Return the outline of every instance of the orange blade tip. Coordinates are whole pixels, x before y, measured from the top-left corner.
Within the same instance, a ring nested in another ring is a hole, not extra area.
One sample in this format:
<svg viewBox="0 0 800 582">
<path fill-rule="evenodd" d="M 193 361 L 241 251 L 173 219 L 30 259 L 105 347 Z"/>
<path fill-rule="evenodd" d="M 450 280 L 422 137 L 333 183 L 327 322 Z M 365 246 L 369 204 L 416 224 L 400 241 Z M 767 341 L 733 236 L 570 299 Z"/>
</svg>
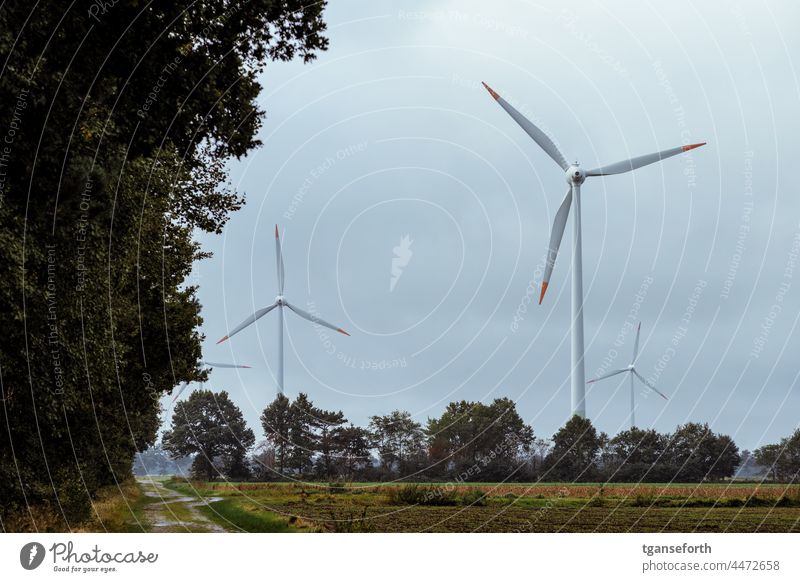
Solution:
<svg viewBox="0 0 800 582">
<path fill-rule="evenodd" d="M 539 303 L 541 305 L 546 292 L 548 287 L 549 282 L 543 282 L 541 286 L 541 289 Z"/>
<path fill-rule="evenodd" d="M 229 336 L 227 335 L 225 336 L 219 340 L 218 340 L 217 344 L 219 344 L 229 339 Z"/>
<path fill-rule="evenodd" d="M 482 80 L 482 84 L 490 94 L 495 100 L 499 99 L 499 95 L 490 87 L 484 82 Z"/>
<path fill-rule="evenodd" d="M 682 148 L 684 152 L 687 151 L 706 145 L 707 142 L 703 142 L 701 143 L 684 145 Z"/>
<path fill-rule="evenodd" d="M 278 226 L 276 223 L 275 228 L 275 238 L 277 239 L 279 236 L 278 230 Z"/>
<path fill-rule="evenodd" d="M 343 334 L 347 336 L 350 336 L 350 334 L 344 330 L 340 328 L 337 328 L 337 330 L 338 332 Z"/>
</svg>

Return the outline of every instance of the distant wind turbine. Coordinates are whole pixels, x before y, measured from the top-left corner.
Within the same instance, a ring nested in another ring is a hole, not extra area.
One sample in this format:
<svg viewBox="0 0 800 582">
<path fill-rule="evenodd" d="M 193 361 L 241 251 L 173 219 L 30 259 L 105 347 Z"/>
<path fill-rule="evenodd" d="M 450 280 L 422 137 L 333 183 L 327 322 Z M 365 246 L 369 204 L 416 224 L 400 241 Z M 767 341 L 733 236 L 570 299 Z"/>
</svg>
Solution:
<svg viewBox="0 0 800 582">
<path fill-rule="evenodd" d="M 284 296 L 284 285 L 285 273 L 278 228 L 276 224 L 275 228 L 276 260 L 278 294 L 273 304 L 258 310 L 230 331 L 216 343 L 218 344 L 224 342 L 237 333 L 254 323 L 259 319 L 277 307 L 278 313 L 278 393 L 283 395 L 284 377 L 284 350 L 283 346 L 284 322 L 283 308 L 286 307 L 301 317 L 313 323 L 321 325 L 348 336 L 351 335 L 344 330 L 325 321 L 320 318 L 289 303 Z"/>
<path fill-rule="evenodd" d="M 660 391 L 652 384 L 637 372 L 635 368 L 635 363 L 638 353 L 641 324 L 641 321 L 637 328 L 634 344 L 633 354 L 631 362 L 626 368 L 616 370 L 588 381 L 587 384 L 593 383 L 608 378 L 624 373 L 630 372 L 630 403 L 631 409 L 630 414 L 631 428 L 635 428 L 635 393 L 634 378 L 636 378 L 643 384 L 666 400 L 667 396 Z"/>
<path fill-rule="evenodd" d="M 587 171 L 583 170 L 576 161 L 570 165 L 551 139 L 485 83 L 482 83 L 488 92 L 522 128 L 564 171 L 569 188 L 556 214 L 551 233 L 547 259 L 541 287 L 539 304 L 541 304 L 547 289 L 573 200 L 575 205 L 573 235 L 573 268 L 571 298 L 572 319 L 571 358 L 571 403 L 573 415 L 586 417 L 585 396 L 582 254 L 580 187 L 587 177 L 620 174 L 654 163 L 701 146 L 706 143 L 690 144 L 654 153 L 636 157 Z"/>
<path fill-rule="evenodd" d="M 237 368 L 248 369 L 251 367 L 247 365 L 238 365 L 234 364 L 218 363 L 206 361 L 200 361 L 201 368 Z M 175 402 L 188 385 L 188 382 L 182 382 L 179 387 L 178 391 L 172 400 L 172 404 L 176 403 Z M 201 388 L 203 384 L 201 381 Z"/>
</svg>

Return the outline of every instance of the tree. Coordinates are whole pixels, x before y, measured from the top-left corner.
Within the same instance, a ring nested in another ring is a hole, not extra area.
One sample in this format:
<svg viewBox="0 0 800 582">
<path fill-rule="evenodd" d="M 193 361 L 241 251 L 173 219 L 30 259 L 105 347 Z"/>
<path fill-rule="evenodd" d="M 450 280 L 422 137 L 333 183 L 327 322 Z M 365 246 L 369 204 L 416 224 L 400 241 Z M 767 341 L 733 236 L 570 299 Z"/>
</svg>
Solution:
<svg viewBox="0 0 800 582">
<path fill-rule="evenodd" d="M 222 456 L 222 469 L 226 479 L 237 481 L 249 480 L 252 474 L 245 449 L 241 448 Z"/>
<path fill-rule="evenodd" d="M 424 436 L 421 425 L 412 419 L 410 413 L 403 411 L 396 410 L 387 415 L 371 417 L 369 428 L 373 436 L 373 440 L 378 451 L 381 466 L 385 474 L 404 476 L 421 467 L 425 457 Z"/>
<path fill-rule="evenodd" d="M 348 422 L 341 411 L 329 411 L 319 410 L 316 422 L 319 431 L 317 447 L 319 453 L 318 466 L 319 472 L 328 479 L 334 479 L 338 470 L 336 460 L 343 454 L 342 425 Z"/>
<path fill-rule="evenodd" d="M 313 458 L 318 446 L 318 437 L 316 430 L 319 420 L 320 412 L 306 394 L 300 393 L 292 403 L 290 408 L 288 437 L 290 445 L 288 463 L 289 468 L 293 469 L 296 473 L 303 474 L 311 472 Z"/>
<path fill-rule="evenodd" d="M 717 435 L 710 430 L 708 424 L 688 423 L 678 427 L 675 432 L 671 435 L 665 456 L 676 472 L 672 478 L 679 480 L 694 482 L 698 481 L 720 479 L 732 476 L 740 461 L 737 447 L 731 438 L 725 435 Z"/>
<path fill-rule="evenodd" d="M 275 449 L 270 445 L 269 441 L 263 441 L 257 445 L 251 459 L 251 473 L 255 481 L 274 481 L 277 475 Z"/>
<path fill-rule="evenodd" d="M 355 480 L 358 475 L 366 475 L 372 464 L 372 457 L 370 452 L 373 447 L 371 436 L 368 430 L 351 424 L 340 429 L 337 436 L 340 453 L 339 464 L 341 474 L 348 480 Z"/>
<path fill-rule="evenodd" d="M 225 184 L 228 162 L 259 144 L 255 136 L 264 116 L 257 103 L 260 71 L 269 60 L 310 59 L 327 45 L 322 14 L 325 3 L 207 0 L 148 3 L 120 0 L 107 9 L 99 2 L 84 9 L 55 10 L 49 5 L 10 0 L 0 6 L 0 55 L 4 63 L 0 86 L 11 150 L 0 156 L 0 268 L 2 399 L 7 426 L 0 434 L 0 519 L 13 514 L 28 515 L 28 505 L 52 507 L 54 529 L 65 530 L 88 515 L 94 493 L 130 474 L 134 456 L 155 442 L 159 424 L 158 400 L 179 382 L 203 379 L 197 363 L 200 358 L 200 307 L 194 286 L 185 284 L 193 262 L 206 256 L 195 242 L 195 229 L 217 234 L 243 200 Z"/>
<path fill-rule="evenodd" d="M 645 430 L 634 427 L 618 434 L 610 440 L 611 460 L 606 468 L 607 478 L 611 480 L 624 482 L 661 481 L 670 479 L 669 471 L 664 471 L 667 461 L 665 453 L 667 447 L 668 437 L 653 430 Z"/>
<path fill-rule="evenodd" d="M 755 450 L 754 456 L 758 464 L 766 468 L 774 481 L 792 482 L 800 480 L 800 429 L 798 429 L 789 437 L 783 438 L 779 443 L 766 445 Z"/>
<path fill-rule="evenodd" d="M 594 479 L 598 473 L 597 466 L 598 458 L 601 446 L 601 440 L 590 420 L 574 415 L 553 437 L 553 447 L 545 461 L 545 478 L 554 480 L 559 479 L 573 481 L 588 481 Z"/>
<path fill-rule="evenodd" d="M 179 402 L 175 407 L 170 430 L 163 435 L 162 442 L 163 449 L 176 456 L 195 455 L 192 467 L 192 473 L 194 477 L 212 481 L 216 475 L 215 460 L 220 457 L 236 460 L 243 459 L 246 452 L 256 441 L 252 430 L 247 427 L 240 409 L 230 400 L 227 392 L 223 391 L 217 394 L 209 390 L 197 390 L 185 401 Z"/>
<path fill-rule="evenodd" d="M 273 449 L 278 472 L 284 474 L 292 446 L 289 434 L 291 423 L 292 408 L 289 400 L 284 394 L 279 394 L 275 399 L 263 412 L 261 416 L 261 423 L 268 443 Z"/>
<path fill-rule="evenodd" d="M 550 451 L 551 447 L 550 441 L 542 438 L 535 438 L 531 445 L 532 453 L 530 460 L 532 471 L 534 476 L 538 476 L 544 466 L 544 462 Z"/>
<path fill-rule="evenodd" d="M 507 398 L 498 398 L 488 405 L 478 402 L 463 401 L 450 403 L 440 418 L 428 420 L 426 431 L 432 462 L 443 462 L 452 463 L 454 472 L 467 480 L 484 480 L 494 478 L 506 479 L 528 461 L 519 457 L 529 454 L 534 432 L 520 417 L 513 401 Z"/>
<path fill-rule="evenodd" d="M 342 444 L 340 437 L 341 425 L 347 422 L 341 411 L 328 411 L 317 408 L 305 393 L 301 393 L 291 402 L 281 393 L 262 413 L 261 420 L 267 440 L 274 449 L 279 472 L 284 473 L 288 469 L 301 474 L 309 474 L 316 465 L 318 475 L 334 478 L 336 471 L 336 458 L 341 454 Z"/>
</svg>

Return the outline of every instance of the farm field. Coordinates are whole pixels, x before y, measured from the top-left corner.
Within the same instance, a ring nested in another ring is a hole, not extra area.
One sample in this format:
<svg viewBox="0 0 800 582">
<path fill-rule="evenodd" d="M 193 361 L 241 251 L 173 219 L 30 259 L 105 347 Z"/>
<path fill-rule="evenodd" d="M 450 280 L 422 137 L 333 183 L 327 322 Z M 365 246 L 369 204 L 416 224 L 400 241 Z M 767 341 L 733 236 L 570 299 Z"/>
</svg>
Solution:
<svg viewBox="0 0 800 582">
<path fill-rule="evenodd" d="M 366 483 L 341 484 L 295 483 L 211 483 L 171 479 L 164 486 L 183 495 L 215 500 L 199 507 L 209 519 L 228 531 L 416 532 L 800 532 L 800 491 L 797 486 L 743 483 L 707 484 L 565 484 L 556 483 L 522 484 L 479 483 L 464 485 L 442 484 L 388 484 Z"/>
</svg>

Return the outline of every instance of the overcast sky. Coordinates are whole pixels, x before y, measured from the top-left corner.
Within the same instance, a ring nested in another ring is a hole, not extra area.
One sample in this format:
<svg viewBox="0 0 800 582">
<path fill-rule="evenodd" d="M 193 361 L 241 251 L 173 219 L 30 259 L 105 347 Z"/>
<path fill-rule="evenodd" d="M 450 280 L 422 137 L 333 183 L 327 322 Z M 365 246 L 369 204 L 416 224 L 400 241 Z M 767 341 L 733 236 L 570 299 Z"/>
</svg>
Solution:
<svg viewBox="0 0 800 582">
<path fill-rule="evenodd" d="M 628 365 L 636 322 L 643 321 L 638 370 L 671 397 L 668 402 L 637 389 L 637 425 L 666 432 L 687 421 L 706 421 L 747 449 L 776 440 L 797 428 L 799 414 L 800 198 L 791 176 L 800 139 L 800 86 L 792 55 L 800 55 L 800 38 L 794 31 L 800 9 L 794 2 L 674 3 L 480 2 L 404 2 L 333 2 L 326 12 L 331 47 L 311 65 L 275 63 L 264 72 L 262 147 L 231 167 L 232 183 L 247 196 L 247 205 L 233 216 L 222 236 L 202 236 L 201 243 L 215 255 L 197 266 L 194 276 L 203 306 L 204 358 L 253 365 L 253 370 L 215 370 L 207 387 L 228 390 L 260 436 L 259 414 L 275 394 L 277 318 L 273 312 L 222 346 L 215 341 L 254 310 L 272 303 L 276 294 L 273 225 L 283 230 L 287 299 L 350 331 L 351 338 L 330 333 L 286 312 L 286 394 L 305 392 L 321 407 L 342 410 L 353 423 L 365 424 L 370 416 L 404 408 L 423 424 L 451 401 L 511 397 L 538 436 L 549 438 L 570 416 L 569 337 L 572 220 L 568 226 L 544 305 L 534 304 L 553 216 L 566 190 L 564 174 L 479 86 L 483 79 L 551 136 L 569 160 L 591 167 L 692 142 L 708 141 L 708 146 L 622 176 L 589 179 L 583 189 L 586 379 L 601 370 Z M 629 426 L 629 386 L 622 375 L 587 390 L 587 414 L 598 428 L 612 435 Z M 391 286 L 394 249 L 408 261 Z"/>
</svg>

